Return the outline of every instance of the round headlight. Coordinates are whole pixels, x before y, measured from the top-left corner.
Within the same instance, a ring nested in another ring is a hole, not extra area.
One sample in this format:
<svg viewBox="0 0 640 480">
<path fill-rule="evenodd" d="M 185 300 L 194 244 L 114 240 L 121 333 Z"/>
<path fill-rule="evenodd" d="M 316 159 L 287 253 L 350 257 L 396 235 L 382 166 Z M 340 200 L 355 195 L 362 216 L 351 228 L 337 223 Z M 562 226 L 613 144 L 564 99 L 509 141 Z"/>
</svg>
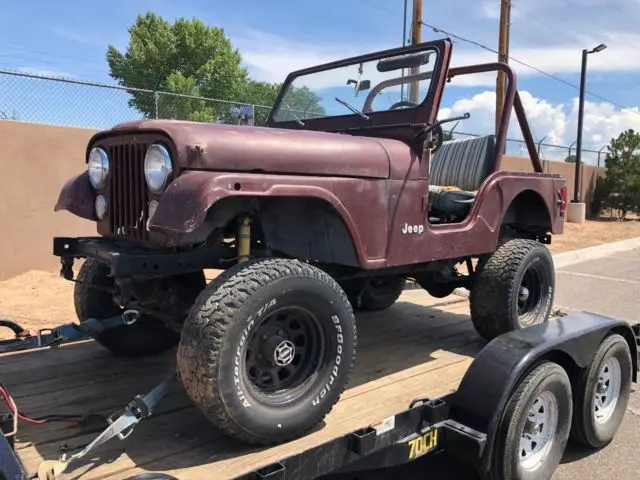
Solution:
<svg viewBox="0 0 640 480">
<path fill-rule="evenodd" d="M 152 144 L 147 150 L 145 157 L 145 161 L 144 168 L 146 181 L 149 189 L 155 193 L 159 193 L 165 188 L 168 183 L 172 173 L 172 165 L 170 156 L 168 151 L 164 146 L 157 144 Z"/>
<path fill-rule="evenodd" d="M 96 189 L 102 188 L 105 184 L 109 171 L 109 162 L 107 154 L 102 148 L 93 148 L 90 153 L 88 161 L 88 173 L 91 184 Z"/>
<path fill-rule="evenodd" d="M 97 218 L 101 220 L 102 219 L 104 218 L 107 212 L 107 202 L 106 197 L 102 195 L 98 195 L 96 198 L 95 203 L 95 211 Z"/>
</svg>

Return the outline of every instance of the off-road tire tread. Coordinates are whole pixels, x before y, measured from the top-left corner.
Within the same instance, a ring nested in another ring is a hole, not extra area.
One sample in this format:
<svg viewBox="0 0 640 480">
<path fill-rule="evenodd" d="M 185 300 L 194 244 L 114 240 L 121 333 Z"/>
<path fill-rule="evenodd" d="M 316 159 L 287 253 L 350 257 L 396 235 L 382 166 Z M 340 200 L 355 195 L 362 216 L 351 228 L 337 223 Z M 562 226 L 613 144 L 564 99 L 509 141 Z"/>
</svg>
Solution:
<svg viewBox="0 0 640 480">
<path fill-rule="evenodd" d="M 529 253 L 536 249 L 542 249 L 550 256 L 549 252 L 545 246 L 538 241 L 527 239 L 510 239 L 498 245 L 498 249 L 491 255 L 481 260 L 476 269 L 476 277 L 470 290 L 470 307 L 471 319 L 475 329 L 485 339 L 490 340 L 511 329 L 511 325 L 504 324 L 509 317 L 510 311 L 508 300 L 511 296 L 515 287 L 514 281 L 521 264 Z"/>
<path fill-rule="evenodd" d="M 105 274 L 100 270 L 109 270 L 105 265 L 93 259 L 87 258 L 80 269 L 74 285 L 74 306 L 78 319 L 85 319 L 90 316 L 89 312 L 94 308 L 104 308 L 104 305 L 98 305 L 95 297 L 91 294 L 95 291 L 96 284 L 101 286 L 104 284 L 98 280 Z M 118 307 L 113 303 L 113 310 L 118 312 Z"/>
<path fill-rule="evenodd" d="M 499 427 L 499 432 L 504 433 L 505 427 L 508 432 L 513 429 L 517 419 L 523 415 L 523 411 L 527 403 L 520 400 L 531 395 L 531 391 L 535 389 L 541 380 L 549 377 L 554 374 L 558 374 L 564 376 L 570 385 L 570 380 L 566 372 L 559 364 L 548 361 L 539 364 L 530 370 L 519 384 L 506 405 L 503 416 L 503 421 L 509 418 L 509 423 Z M 497 480 L 501 479 L 506 480 L 502 475 L 502 470 L 500 462 L 503 461 L 503 452 L 518 450 L 519 446 L 520 437 L 507 434 L 504 442 L 499 438 L 497 441 L 497 446 L 494 457 L 494 465 L 489 474 L 490 480 Z"/>
<path fill-rule="evenodd" d="M 577 388 L 575 394 L 575 401 L 574 416 L 572 424 L 571 436 L 572 440 L 576 441 L 584 446 L 600 448 L 606 445 L 593 446 L 589 438 L 581 418 L 583 411 L 586 391 L 591 389 L 594 386 L 588 382 L 589 372 L 589 368 L 584 368 L 581 373 L 580 378 L 577 384 L 585 386 L 586 389 Z M 623 342 L 627 345 L 626 340 L 620 334 L 612 334 L 605 338 L 599 347 L 599 351 L 591 364 L 594 365 L 602 360 L 603 356 L 616 342 Z M 629 355 L 629 360 L 631 364 L 631 355 Z"/>
<path fill-rule="evenodd" d="M 249 297 L 270 281 L 289 276 L 301 276 L 315 279 L 320 281 L 340 295 L 350 311 L 353 333 L 353 353 L 344 384 L 348 383 L 355 361 L 357 338 L 355 319 L 346 295 L 333 278 L 321 270 L 298 260 L 276 259 L 257 259 L 233 266 L 214 279 L 199 296 L 183 329 L 177 357 L 178 370 L 183 385 L 188 394 L 208 419 L 228 436 L 243 442 L 260 445 L 275 445 L 304 435 L 322 421 L 343 393 L 344 387 L 339 392 L 334 403 L 326 406 L 308 428 L 285 435 L 273 435 L 268 437 L 259 437 L 245 430 L 235 422 L 233 409 L 223 401 L 216 388 L 219 365 L 219 351 L 226 337 L 234 313 L 243 303 Z M 206 400 L 213 390 L 213 404 L 207 405 Z M 201 364 L 201 359 L 212 358 L 206 365 Z"/>
</svg>

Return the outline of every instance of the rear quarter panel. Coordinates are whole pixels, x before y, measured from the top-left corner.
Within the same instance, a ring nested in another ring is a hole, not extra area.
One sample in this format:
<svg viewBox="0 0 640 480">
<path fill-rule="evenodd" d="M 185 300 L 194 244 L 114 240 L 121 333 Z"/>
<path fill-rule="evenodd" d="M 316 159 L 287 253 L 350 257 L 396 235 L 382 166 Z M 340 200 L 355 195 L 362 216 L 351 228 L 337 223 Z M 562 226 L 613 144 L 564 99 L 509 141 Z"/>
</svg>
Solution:
<svg viewBox="0 0 640 480">
<path fill-rule="evenodd" d="M 426 203 L 422 198 L 421 181 L 391 182 L 390 187 L 391 202 L 389 211 L 390 217 L 389 222 L 390 228 L 387 261 L 387 266 L 394 266 L 489 253 L 495 250 L 503 217 L 511 203 L 520 193 L 530 190 L 538 194 L 548 209 L 552 234 L 561 233 L 564 219 L 560 214 L 560 209 L 557 203 L 557 191 L 566 183 L 561 175 L 499 171 L 492 174 L 486 179 L 466 220 L 456 224 L 432 225 L 428 222 Z M 405 225 L 414 226 L 412 234 L 405 229 Z M 422 226 L 422 233 L 416 233 L 415 226 Z"/>
</svg>

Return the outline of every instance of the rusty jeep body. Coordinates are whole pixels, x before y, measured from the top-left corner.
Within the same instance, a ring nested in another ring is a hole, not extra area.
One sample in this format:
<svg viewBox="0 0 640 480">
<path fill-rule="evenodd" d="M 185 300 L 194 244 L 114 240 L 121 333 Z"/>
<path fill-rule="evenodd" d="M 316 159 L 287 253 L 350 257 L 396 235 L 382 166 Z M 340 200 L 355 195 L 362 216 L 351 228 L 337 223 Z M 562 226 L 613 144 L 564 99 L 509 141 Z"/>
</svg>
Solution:
<svg viewBox="0 0 640 480">
<path fill-rule="evenodd" d="M 352 366 L 357 341 L 353 309 L 379 310 L 392 306 L 410 279 L 436 297 L 445 297 L 459 287 L 469 288 L 472 318 L 477 331 L 489 340 L 508 331 L 547 321 L 553 300 L 554 266 L 545 244 L 563 230 L 567 186 L 562 176 L 543 172 L 517 89 L 515 72 L 501 62 L 450 69 L 451 41 L 441 40 L 359 56 L 295 72 L 286 78 L 265 127 L 213 124 L 173 120 L 146 120 L 124 123 L 95 135 L 86 147 L 88 170 L 69 180 L 62 190 L 56 208 L 96 222 L 98 237 L 54 239 L 54 254 L 61 257 L 63 274 L 71 280 L 73 259 L 86 258 L 76 281 L 75 301 L 78 318 L 106 318 L 129 308 L 142 312 L 135 324 L 109 329 L 96 339 L 112 351 L 129 355 L 154 354 L 178 345 L 179 376 L 188 394 L 209 419 L 229 435 L 257 444 L 296 438 L 317 424 L 339 398 Z M 457 75 L 503 71 L 509 83 L 497 134 L 464 140 L 444 140 L 443 124 L 453 119 L 437 119 L 445 83 Z M 533 167 L 531 173 L 503 171 L 501 165 L 512 109 L 517 116 Z M 226 270 L 207 285 L 203 271 L 209 268 Z"/>
</svg>

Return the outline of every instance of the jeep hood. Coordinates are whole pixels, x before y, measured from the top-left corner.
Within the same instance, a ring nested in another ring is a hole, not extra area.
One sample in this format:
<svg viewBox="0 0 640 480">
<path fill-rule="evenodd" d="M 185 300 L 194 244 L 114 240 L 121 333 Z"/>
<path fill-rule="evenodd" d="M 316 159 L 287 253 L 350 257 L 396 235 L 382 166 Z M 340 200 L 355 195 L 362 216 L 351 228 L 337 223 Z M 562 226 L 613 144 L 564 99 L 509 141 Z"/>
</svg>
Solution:
<svg viewBox="0 0 640 480">
<path fill-rule="evenodd" d="M 174 144 L 178 155 L 178 164 L 183 168 L 230 171 L 250 171 L 283 174 L 302 174 L 370 178 L 390 178 L 390 161 L 388 149 L 398 153 L 400 148 L 407 155 L 408 146 L 390 145 L 389 140 L 324 132 L 216 124 L 170 120 L 143 120 L 119 124 L 112 129 L 98 134 L 95 138 L 113 135 L 113 133 L 160 132 L 168 136 Z"/>
</svg>

